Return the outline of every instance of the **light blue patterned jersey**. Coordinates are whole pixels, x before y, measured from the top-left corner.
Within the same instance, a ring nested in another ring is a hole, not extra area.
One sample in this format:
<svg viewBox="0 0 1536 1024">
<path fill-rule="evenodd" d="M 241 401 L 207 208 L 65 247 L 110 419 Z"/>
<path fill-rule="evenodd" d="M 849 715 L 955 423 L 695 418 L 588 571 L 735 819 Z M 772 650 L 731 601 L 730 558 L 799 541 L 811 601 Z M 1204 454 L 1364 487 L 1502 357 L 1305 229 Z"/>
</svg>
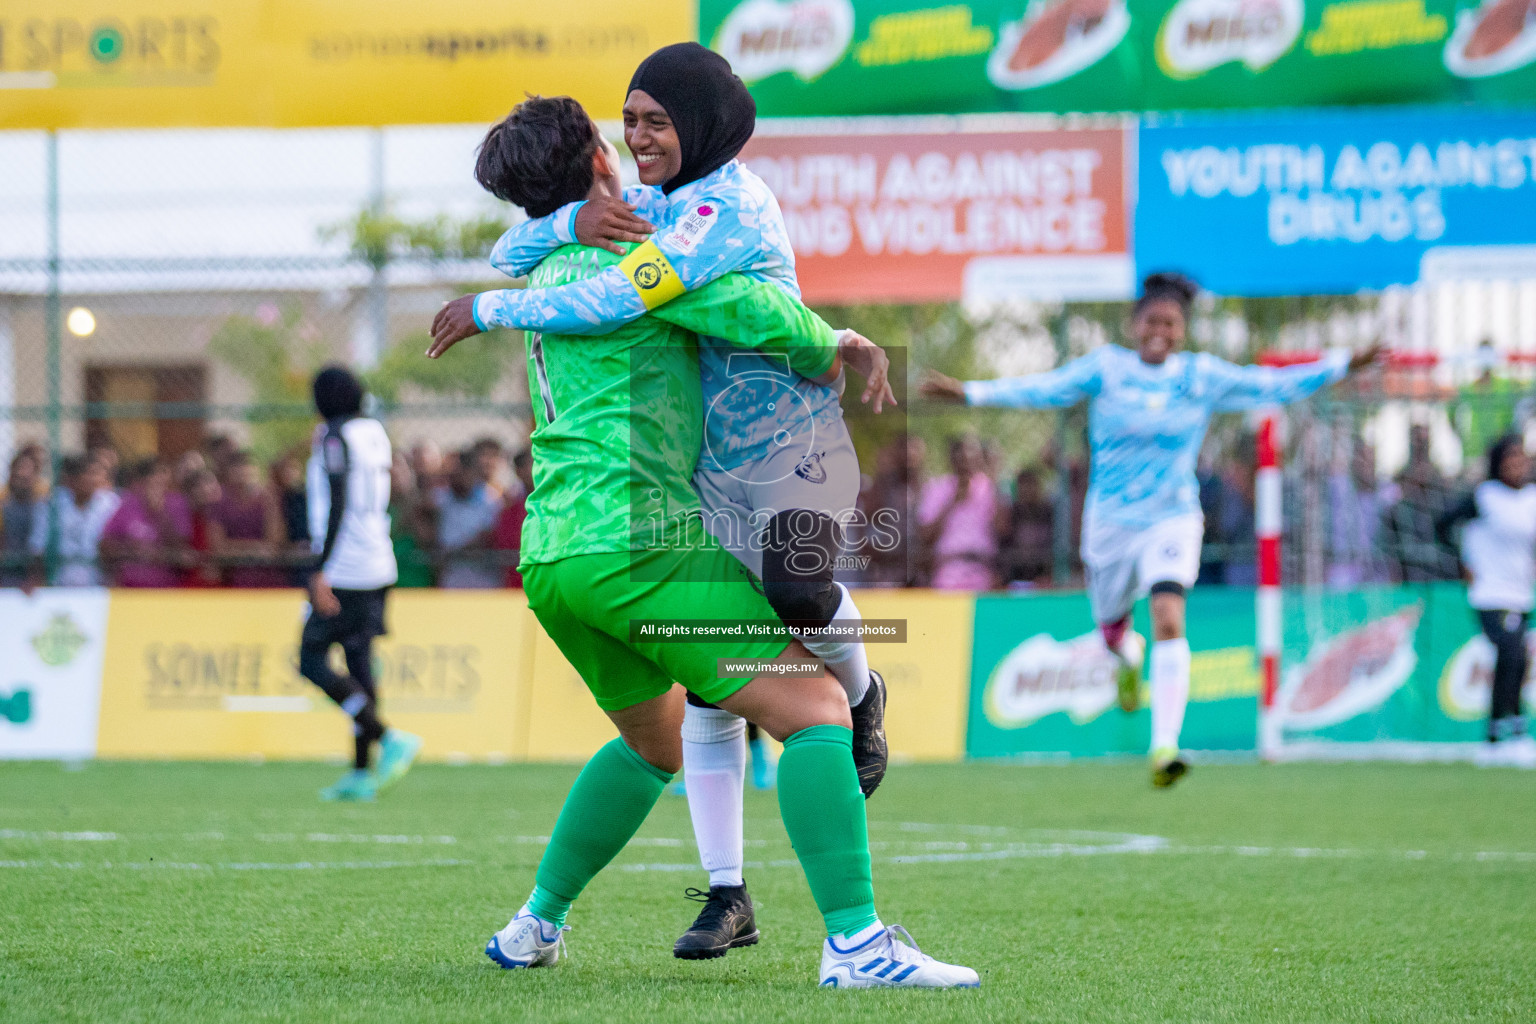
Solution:
<svg viewBox="0 0 1536 1024">
<path fill-rule="evenodd" d="M 697 288 L 733 271 L 776 284 L 797 298 L 800 294 L 788 234 L 776 199 L 763 181 L 735 159 L 704 178 L 666 196 L 659 188 L 640 186 L 626 190 L 625 199 L 637 205 L 637 214 L 658 226 L 653 241 L 686 289 Z M 834 433 L 842 417 L 839 389 L 813 383 L 789 370 L 783 358 L 746 352 L 719 339 L 700 338 L 700 367 L 707 412 L 702 467 L 731 470 L 763 459 L 789 436 L 799 438 L 809 431 Z M 477 297 L 474 309 L 478 324 L 586 335 L 602 334 L 645 313 L 649 309 L 636 284 L 617 267 L 598 276 L 556 288 L 489 291 Z M 559 246 L 573 242 L 577 203 L 511 228 L 492 249 L 491 264 L 511 276 L 523 276 Z"/>
<path fill-rule="evenodd" d="M 1241 411 L 1299 400 L 1344 377 L 1349 359 L 1348 352 L 1332 352 L 1317 362 L 1283 368 L 1235 365 L 1205 353 L 1175 353 L 1159 366 L 1149 365 L 1127 348 L 1108 344 L 1051 372 L 1016 378 L 966 382 L 966 401 L 973 406 L 1030 407 L 1066 407 L 1088 399 L 1091 464 L 1085 523 L 1139 531 L 1176 516 L 1200 513 L 1195 465 L 1213 412 Z M 1091 528 L 1084 528 L 1084 550 L 1089 550 Z"/>
</svg>

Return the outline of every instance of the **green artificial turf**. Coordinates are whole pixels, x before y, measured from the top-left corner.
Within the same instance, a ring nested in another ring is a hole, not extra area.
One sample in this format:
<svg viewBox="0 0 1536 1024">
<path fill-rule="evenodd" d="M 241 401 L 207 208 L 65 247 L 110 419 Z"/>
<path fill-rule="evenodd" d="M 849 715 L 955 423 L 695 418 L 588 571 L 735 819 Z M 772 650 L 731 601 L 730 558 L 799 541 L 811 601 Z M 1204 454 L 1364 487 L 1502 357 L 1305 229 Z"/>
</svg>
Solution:
<svg viewBox="0 0 1536 1024">
<path fill-rule="evenodd" d="M 928 952 L 978 969 L 980 991 L 853 992 L 817 989 L 820 925 L 769 794 L 747 794 L 748 882 L 758 904 L 762 944 L 707 963 L 673 960 L 669 946 L 697 910 L 681 890 L 700 884 L 684 799 L 667 796 L 622 859 L 596 880 L 571 914 L 570 957 L 553 970 L 502 972 L 480 950 L 521 903 L 574 767 L 420 767 L 376 805 L 321 805 L 314 794 L 339 771 L 322 765 L 91 764 L 80 767 L 0 763 L 0 1021 L 479 1021 L 1170 1021 L 1533 1021 L 1536 1008 L 1536 774 L 1452 766 L 1206 765 L 1172 792 L 1152 791 L 1138 765 L 896 767 L 869 807 L 881 917 L 905 925 Z"/>
</svg>

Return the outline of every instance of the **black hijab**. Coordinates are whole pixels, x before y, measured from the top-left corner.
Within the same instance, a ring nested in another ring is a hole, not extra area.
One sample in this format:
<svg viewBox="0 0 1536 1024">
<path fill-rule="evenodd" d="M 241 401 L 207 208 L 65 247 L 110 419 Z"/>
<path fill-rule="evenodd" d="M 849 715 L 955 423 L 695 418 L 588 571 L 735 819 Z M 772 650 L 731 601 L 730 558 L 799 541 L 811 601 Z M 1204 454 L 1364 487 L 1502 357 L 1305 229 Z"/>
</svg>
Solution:
<svg viewBox="0 0 1536 1024">
<path fill-rule="evenodd" d="M 726 59 L 693 41 L 666 46 L 647 57 L 635 71 L 628 91 L 643 90 L 666 110 L 676 129 L 681 146 L 681 167 L 678 174 L 663 184 L 663 191 L 668 194 L 713 172 L 735 157 L 755 131 L 756 105 L 745 85 L 733 72 Z"/>
<path fill-rule="evenodd" d="M 330 420 L 358 415 L 361 411 L 363 388 L 360 381 L 347 368 L 337 365 L 330 365 L 321 370 L 314 379 L 312 388 L 316 409 L 324 419 Z"/>
</svg>

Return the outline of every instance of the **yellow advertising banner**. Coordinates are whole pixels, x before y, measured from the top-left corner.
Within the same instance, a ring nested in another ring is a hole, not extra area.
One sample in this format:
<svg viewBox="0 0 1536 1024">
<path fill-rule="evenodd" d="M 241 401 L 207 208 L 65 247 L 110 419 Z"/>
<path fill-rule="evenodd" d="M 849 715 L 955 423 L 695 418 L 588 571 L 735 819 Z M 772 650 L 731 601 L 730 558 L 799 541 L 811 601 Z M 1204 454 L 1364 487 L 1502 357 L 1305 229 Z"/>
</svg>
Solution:
<svg viewBox="0 0 1536 1024">
<path fill-rule="evenodd" d="M 972 594 L 914 590 L 858 590 L 853 594 L 864 619 L 903 619 L 908 623 L 905 644 L 869 644 L 867 650 L 871 666 L 882 673 L 889 690 L 886 724 L 892 763 L 958 761 L 964 756 L 975 599 Z"/>
<path fill-rule="evenodd" d="M 97 747 L 99 757 L 222 758 L 257 756 L 303 759 L 342 755 L 352 747 L 347 717 L 297 671 L 297 646 L 306 604 L 299 591 L 118 591 L 113 592 L 109 606 Z M 388 608 L 389 634 L 375 645 L 375 673 L 385 721 L 424 737 L 423 757 L 433 760 L 501 761 L 521 757 L 518 722 L 525 721 L 525 653 L 536 625 L 521 592 L 407 591 L 392 593 Z"/>
<path fill-rule="evenodd" d="M 297 671 L 297 645 L 306 605 L 299 591 L 117 591 L 110 596 L 102 674 L 97 752 L 102 758 L 335 758 L 351 750 L 347 718 Z M 390 596 L 387 635 L 375 645 L 375 669 L 384 720 L 425 738 L 424 758 L 437 761 L 582 761 L 617 734 L 583 682 L 538 624 L 521 591 L 398 590 Z M 866 618 L 908 620 L 907 643 L 869 645 L 871 664 L 885 675 L 890 693 L 887 727 L 894 762 L 960 760 L 964 750 L 974 601 L 970 595 L 917 591 L 859 591 L 856 599 Z"/>
<path fill-rule="evenodd" d="M 696 5 L 688 0 L 566 0 L 557 4 L 492 4 L 450 0 L 427 4 L 390 0 L 8 0 L 0 9 L 0 129 L 232 126 L 286 127 L 485 122 L 502 117 L 526 92 L 575 96 L 596 118 L 618 118 L 629 77 L 641 59 L 660 46 L 695 37 Z"/>
<path fill-rule="evenodd" d="M 889 698 L 886 726 L 894 763 L 958 761 L 963 758 L 969 694 L 970 658 L 974 601 L 972 595 L 910 590 L 895 591 L 857 590 L 856 601 L 865 619 L 901 619 L 907 621 L 907 641 L 899 644 L 869 644 L 869 661 L 887 680 Z M 614 727 L 597 707 L 581 679 L 535 622 L 527 731 L 526 757 L 535 761 L 584 760 L 615 735 Z"/>
</svg>

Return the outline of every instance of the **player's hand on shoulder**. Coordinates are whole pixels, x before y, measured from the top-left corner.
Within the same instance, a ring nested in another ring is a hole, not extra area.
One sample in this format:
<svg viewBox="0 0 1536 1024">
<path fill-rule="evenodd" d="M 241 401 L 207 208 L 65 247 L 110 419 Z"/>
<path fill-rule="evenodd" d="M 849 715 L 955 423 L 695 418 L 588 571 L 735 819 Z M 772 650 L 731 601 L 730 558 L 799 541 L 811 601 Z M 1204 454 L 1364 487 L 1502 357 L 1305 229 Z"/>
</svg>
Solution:
<svg viewBox="0 0 1536 1024">
<path fill-rule="evenodd" d="M 428 358 L 438 358 L 459 341 L 482 332 L 474 317 L 475 294 L 468 294 L 446 303 L 434 318 L 431 329 L 433 342 L 427 351 Z"/>
<path fill-rule="evenodd" d="M 620 255 L 626 251 L 616 243 L 624 242 L 643 243 L 656 228 L 635 214 L 636 206 L 618 198 L 605 196 L 587 200 L 578 210 L 575 218 L 574 231 L 577 241 L 584 245 L 603 248 Z"/>
<path fill-rule="evenodd" d="M 873 404 L 873 411 L 878 414 L 882 412 L 886 403 L 895 406 L 897 402 L 889 381 L 890 360 L 888 355 L 876 344 L 853 330 L 843 330 L 839 335 L 838 353 L 842 363 L 866 379 L 866 385 L 861 397 L 862 404 Z"/>
</svg>

